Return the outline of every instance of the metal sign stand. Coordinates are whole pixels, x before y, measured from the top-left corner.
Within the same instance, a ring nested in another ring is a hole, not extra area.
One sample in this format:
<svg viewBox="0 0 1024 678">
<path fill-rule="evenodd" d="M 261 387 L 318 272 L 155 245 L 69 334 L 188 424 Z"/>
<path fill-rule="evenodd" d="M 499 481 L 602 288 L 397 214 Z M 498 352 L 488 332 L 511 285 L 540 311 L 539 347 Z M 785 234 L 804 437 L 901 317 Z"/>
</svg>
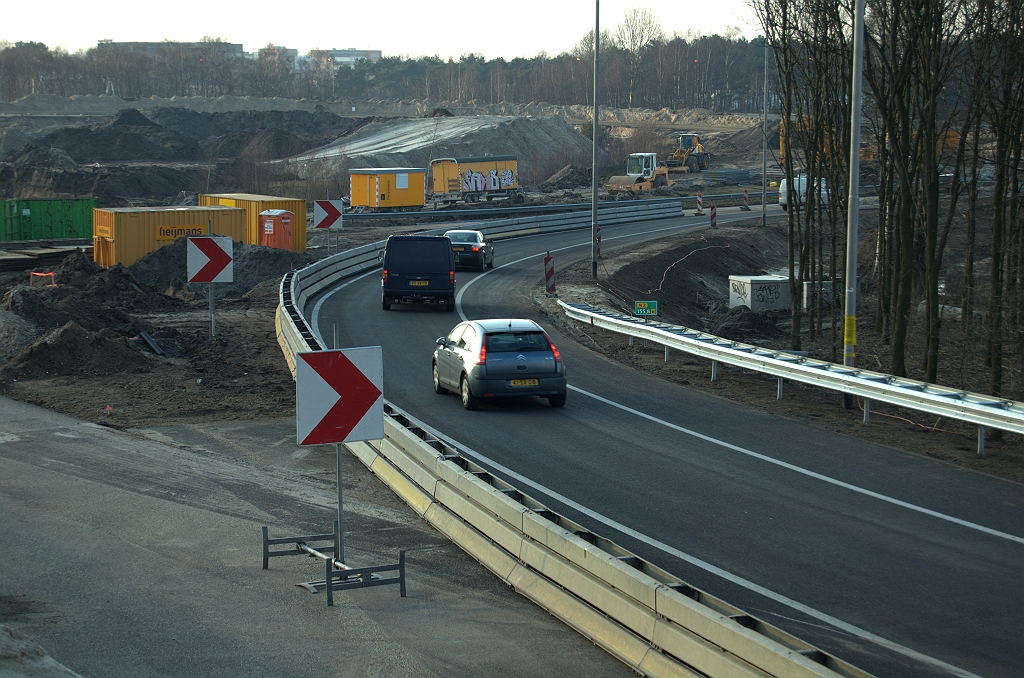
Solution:
<svg viewBox="0 0 1024 678">
<path fill-rule="evenodd" d="M 401 550 L 398 564 L 353 568 L 345 564 L 344 543 L 342 480 L 342 446 L 339 442 L 336 446 L 337 451 L 338 503 L 338 519 L 333 523 L 334 533 L 269 539 L 268 526 L 262 526 L 263 546 L 263 570 L 268 569 L 269 559 L 275 557 L 297 555 L 320 558 L 325 562 L 325 579 L 296 584 L 315 594 L 326 589 L 328 606 L 334 606 L 333 591 L 396 584 L 400 586 L 400 597 L 406 597 L 405 571 L 405 551 Z M 292 548 L 271 550 L 270 546 L 290 544 Z M 398 572 L 390 576 L 381 576 L 386 572 Z M 326 548 L 330 549 L 330 553 L 325 552 Z"/>
<path fill-rule="evenodd" d="M 298 355 L 296 372 L 298 441 L 302 445 L 335 443 L 337 463 L 337 516 L 330 534 L 309 535 L 270 539 L 268 526 L 263 526 L 263 570 L 268 569 L 270 557 L 302 555 L 320 558 L 325 562 L 325 580 L 296 584 L 314 594 L 326 589 L 328 606 L 333 606 L 333 591 L 399 583 L 401 597 L 406 597 L 405 574 L 405 550 L 400 551 L 399 562 L 395 564 L 357 568 L 350 567 L 345 563 L 343 507 L 343 441 L 349 441 L 384 438 L 383 411 L 379 410 L 372 416 L 379 416 L 379 429 L 372 426 L 359 429 L 359 437 L 354 437 L 352 422 L 347 422 L 343 433 L 336 427 L 329 430 L 314 432 L 324 419 L 307 428 L 311 421 L 303 419 L 307 398 L 320 395 L 310 383 L 322 383 L 336 390 L 342 381 L 351 382 L 353 374 L 337 368 L 338 363 L 320 362 L 320 367 L 302 368 L 310 363 L 299 361 L 304 355 L 321 357 L 326 354 L 318 352 Z M 383 369 L 378 361 L 376 381 L 364 368 L 356 367 L 357 373 L 376 394 L 366 402 L 367 412 L 374 413 L 373 398 L 383 393 Z M 376 351 L 380 361 L 380 346 L 335 351 L 350 368 L 354 366 L 344 355 Z M 360 424 L 367 415 L 358 410 Z M 280 545 L 289 545 L 290 548 L 270 549 Z M 337 344 L 337 324 L 333 343 Z M 387 572 L 397 572 L 389 576 L 383 576 Z M 359 400 L 352 400 L 354 408 Z M 372 359 L 368 369 L 373 370 Z"/>
</svg>

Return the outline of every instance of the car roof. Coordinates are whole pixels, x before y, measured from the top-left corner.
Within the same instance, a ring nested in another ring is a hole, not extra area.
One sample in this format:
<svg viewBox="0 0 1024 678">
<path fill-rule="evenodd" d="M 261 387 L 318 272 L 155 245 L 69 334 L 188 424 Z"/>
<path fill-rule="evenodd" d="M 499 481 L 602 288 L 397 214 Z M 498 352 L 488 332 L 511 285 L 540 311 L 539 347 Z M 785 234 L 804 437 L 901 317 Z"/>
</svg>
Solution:
<svg viewBox="0 0 1024 678">
<path fill-rule="evenodd" d="M 513 319 L 505 318 L 497 319 L 484 319 L 469 321 L 480 327 L 484 332 L 509 331 L 543 331 L 542 327 L 532 320 L 526 319 Z"/>
<path fill-rule="evenodd" d="M 451 234 L 466 234 L 483 235 L 480 231 L 464 229 L 452 229 L 454 230 L 449 230 L 444 233 L 444 236 L 448 236 Z"/>
</svg>

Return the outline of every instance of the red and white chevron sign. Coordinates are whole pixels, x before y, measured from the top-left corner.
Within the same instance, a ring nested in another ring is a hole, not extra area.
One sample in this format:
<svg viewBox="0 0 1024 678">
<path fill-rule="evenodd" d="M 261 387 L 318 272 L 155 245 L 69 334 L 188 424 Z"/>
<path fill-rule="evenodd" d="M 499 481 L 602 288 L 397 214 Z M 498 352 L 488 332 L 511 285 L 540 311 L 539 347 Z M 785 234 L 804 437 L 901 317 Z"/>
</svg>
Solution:
<svg viewBox="0 0 1024 678">
<path fill-rule="evenodd" d="M 233 282 L 233 242 L 231 237 L 189 237 L 187 241 L 187 283 L 228 283 Z"/>
<path fill-rule="evenodd" d="M 384 435 L 383 422 L 383 370 L 382 347 L 370 347 L 298 353 L 296 357 L 296 407 L 297 439 L 298 445 L 311 445 L 383 439 Z"/>
<path fill-rule="evenodd" d="M 314 203 L 314 229 L 338 229 L 342 228 L 343 218 L 342 216 L 344 208 L 343 201 L 339 200 L 316 200 Z"/>
</svg>

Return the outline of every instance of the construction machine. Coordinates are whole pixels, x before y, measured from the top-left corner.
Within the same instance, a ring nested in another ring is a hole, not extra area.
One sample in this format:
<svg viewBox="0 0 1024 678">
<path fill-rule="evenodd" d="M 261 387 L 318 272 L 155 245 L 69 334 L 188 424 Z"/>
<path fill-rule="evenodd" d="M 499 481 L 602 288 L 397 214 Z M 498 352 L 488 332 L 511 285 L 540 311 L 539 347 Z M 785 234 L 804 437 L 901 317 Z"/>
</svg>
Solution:
<svg viewBox="0 0 1024 678">
<path fill-rule="evenodd" d="M 693 173 L 709 169 L 711 160 L 711 154 L 705 151 L 698 134 L 685 132 L 678 135 L 678 146 L 671 158 L 667 160 L 666 164 L 672 172 Z"/>
<path fill-rule="evenodd" d="M 632 192 L 639 192 L 673 185 L 673 181 L 668 178 L 668 168 L 663 164 L 658 163 L 656 153 L 632 153 L 627 158 L 625 174 L 611 177 L 605 184 L 605 188 L 609 193 Z"/>
</svg>

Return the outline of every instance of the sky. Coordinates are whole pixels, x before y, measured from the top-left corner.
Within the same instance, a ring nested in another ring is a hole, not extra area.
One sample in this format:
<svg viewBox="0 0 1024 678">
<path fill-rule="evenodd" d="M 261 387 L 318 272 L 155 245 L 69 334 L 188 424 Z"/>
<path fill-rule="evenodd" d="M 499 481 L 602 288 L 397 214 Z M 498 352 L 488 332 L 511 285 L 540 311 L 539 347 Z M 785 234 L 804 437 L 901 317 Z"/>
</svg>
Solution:
<svg viewBox="0 0 1024 678">
<path fill-rule="evenodd" d="M 193 0 L 49 0 L 44 3 L 17 0 L 3 2 L 0 42 L 41 42 L 53 49 L 60 46 L 71 52 L 95 46 L 99 40 L 110 39 L 118 42 L 197 41 L 206 35 L 242 45 L 248 53 L 270 44 L 298 49 L 301 55 L 312 49 L 380 49 L 385 56 L 434 56 L 458 58 L 465 53 L 482 54 L 486 59 L 531 57 L 545 50 L 551 56 L 568 51 L 594 26 L 595 0 L 516 0 L 512 1 L 364 0 L 281 1 Z M 600 0 L 601 30 L 613 29 L 630 7 L 653 9 L 666 36 L 691 30 L 704 35 L 724 34 L 728 26 L 736 26 L 747 40 L 761 34 L 755 14 L 746 0 L 715 0 L 700 2 L 673 0 L 661 4 L 631 0 Z"/>
</svg>

